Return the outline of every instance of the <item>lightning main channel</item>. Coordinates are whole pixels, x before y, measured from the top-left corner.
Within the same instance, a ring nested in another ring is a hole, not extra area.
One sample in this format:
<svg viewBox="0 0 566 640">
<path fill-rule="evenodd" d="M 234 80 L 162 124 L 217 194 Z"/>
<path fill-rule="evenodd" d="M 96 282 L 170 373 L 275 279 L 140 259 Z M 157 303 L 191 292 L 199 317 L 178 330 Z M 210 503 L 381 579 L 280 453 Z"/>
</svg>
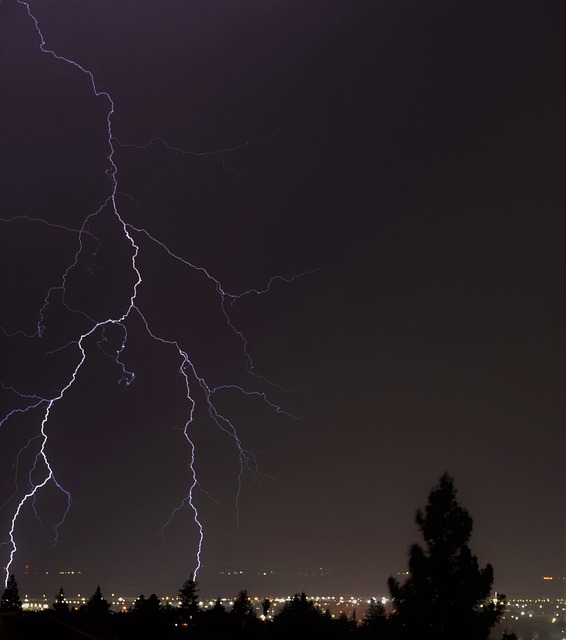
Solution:
<svg viewBox="0 0 566 640">
<path fill-rule="evenodd" d="M 292 283 L 295 279 L 311 273 L 307 271 L 290 277 L 273 276 L 264 288 L 250 289 L 240 293 L 229 293 L 209 271 L 173 253 L 165 244 L 143 229 L 126 222 L 118 208 L 118 167 L 115 160 L 115 143 L 119 144 L 113 133 L 112 123 L 116 105 L 109 92 L 100 88 L 92 72 L 73 59 L 61 55 L 48 47 L 42 30 L 29 2 L 15 0 L 24 8 L 36 31 L 41 52 L 63 64 L 70 65 L 88 81 L 94 97 L 106 102 L 107 176 L 110 181 L 110 194 L 98 209 L 85 217 L 79 229 L 73 229 L 38 217 L 16 216 L 0 220 L 4 223 L 14 223 L 23 220 L 74 233 L 78 236 L 78 246 L 73 260 L 64 271 L 59 284 L 50 287 L 44 297 L 35 331 L 2 332 L 9 338 L 19 334 L 30 339 L 42 339 L 46 329 L 46 314 L 55 295 L 59 294 L 61 304 L 72 314 L 77 314 L 89 325 L 73 339 L 54 351 L 73 350 L 76 354 L 75 364 L 71 368 L 65 383 L 51 395 L 38 395 L 21 392 L 6 384 L 4 389 L 18 396 L 24 404 L 0 417 L 0 429 L 18 414 L 40 412 L 39 429 L 20 450 L 16 458 L 16 475 L 22 453 L 36 446 L 33 462 L 28 471 L 28 485 L 13 512 L 8 533 L 9 559 L 5 567 L 6 585 L 17 553 L 17 528 L 23 512 L 28 504 L 34 505 L 38 496 L 47 485 L 54 485 L 65 498 L 66 506 L 55 528 L 55 539 L 73 504 L 71 493 L 59 482 L 47 453 L 49 419 L 55 407 L 62 402 L 75 384 L 88 357 L 89 344 L 95 340 L 98 348 L 111 357 L 121 372 L 119 382 L 129 386 L 134 382 L 135 375 L 122 360 L 128 339 L 128 321 L 137 316 L 152 340 L 177 353 L 179 373 L 183 379 L 187 409 L 182 431 L 190 450 L 188 463 L 189 481 L 186 495 L 179 505 L 172 510 L 161 531 L 166 528 L 181 509 L 188 506 L 199 534 L 192 573 L 195 579 L 200 569 L 204 537 L 204 527 L 197 507 L 195 493 L 199 485 L 196 468 L 196 448 L 189 432 L 195 418 L 196 399 L 191 385 L 196 386 L 203 397 L 210 420 L 235 444 L 240 466 L 236 496 L 236 512 L 239 519 L 239 499 L 243 474 L 248 471 L 257 477 L 261 476 L 254 454 L 246 449 L 233 423 L 217 409 L 213 399 L 220 391 L 232 389 L 244 395 L 258 398 L 276 412 L 294 417 L 268 398 L 265 393 L 233 384 L 210 386 L 199 372 L 186 349 L 176 339 L 160 335 L 152 329 L 138 304 L 138 291 L 144 282 L 138 262 L 140 248 L 135 236 L 143 235 L 167 253 L 169 257 L 198 272 L 213 285 L 219 298 L 219 306 L 229 328 L 239 338 L 248 373 L 258 380 L 270 382 L 256 372 L 244 333 L 231 321 L 230 308 L 245 296 L 268 294 L 274 282 Z M 66 298 L 69 274 L 76 266 L 84 248 L 83 238 L 89 237 L 98 244 L 102 243 L 89 228 L 89 221 L 109 208 L 129 249 L 129 265 L 132 281 L 130 291 L 123 301 L 121 311 L 99 319 L 68 304 Z M 106 351 L 106 330 L 116 326 L 123 334 L 113 354 Z M 238 149 L 229 149 L 200 155 L 212 155 L 218 159 L 226 171 L 238 173 L 226 166 L 222 153 Z M 186 153 L 158 138 L 148 144 L 159 141 L 170 151 Z M 18 492 L 17 481 L 13 496 Z"/>
</svg>

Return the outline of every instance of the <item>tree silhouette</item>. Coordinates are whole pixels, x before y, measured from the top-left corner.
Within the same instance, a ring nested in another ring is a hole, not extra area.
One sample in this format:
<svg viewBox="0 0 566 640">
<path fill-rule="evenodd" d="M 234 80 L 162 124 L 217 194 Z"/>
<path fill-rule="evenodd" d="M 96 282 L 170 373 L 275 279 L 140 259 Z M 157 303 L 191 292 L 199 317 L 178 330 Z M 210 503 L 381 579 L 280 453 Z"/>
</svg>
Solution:
<svg viewBox="0 0 566 640">
<path fill-rule="evenodd" d="M 489 563 L 483 570 L 479 567 L 477 558 L 473 556 L 467 544 L 472 533 L 472 519 L 467 512 L 456 500 L 456 491 L 451 477 L 445 473 L 436 487 L 431 491 L 425 511 L 417 510 L 416 521 L 425 542 L 425 549 L 416 544 L 411 547 L 409 561 L 409 577 L 402 585 L 393 577 L 389 577 L 388 584 L 394 606 L 391 621 L 397 637 L 442 640 L 486 640 L 490 631 L 502 614 L 504 602 L 493 604 L 489 600 L 493 579 L 493 569 Z"/>
<path fill-rule="evenodd" d="M 222 604 L 221 599 L 218 597 L 216 600 L 214 605 L 211 610 L 214 616 L 223 617 L 223 616 L 228 614 L 225 608 Z"/>
<path fill-rule="evenodd" d="M 233 616 L 241 620 L 247 619 L 251 617 L 255 617 L 255 613 L 251 601 L 250 597 L 248 595 L 247 590 L 241 590 L 238 594 L 234 602 L 231 612 Z"/>
<path fill-rule="evenodd" d="M 160 599 L 153 593 L 146 599 L 143 593 L 136 600 L 133 605 L 132 612 L 144 619 L 157 617 L 161 610 L 161 606 Z"/>
<path fill-rule="evenodd" d="M 144 611 L 146 603 L 146 599 L 143 593 L 133 602 L 132 612 L 138 613 Z"/>
<path fill-rule="evenodd" d="M 233 630 L 236 635 L 251 635 L 255 627 L 259 622 L 254 610 L 251 599 L 248 595 L 247 590 L 241 590 L 238 594 L 235 600 L 232 608 L 229 613 Z"/>
<path fill-rule="evenodd" d="M 130 613 L 126 615 L 129 619 L 124 622 L 124 626 L 128 625 L 130 633 L 124 637 L 141 638 L 145 637 L 160 638 L 167 638 L 166 634 L 169 620 L 163 611 L 160 600 L 154 592 L 147 599 L 142 593 L 135 601 Z M 117 634 L 117 638 L 123 637 Z"/>
<path fill-rule="evenodd" d="M 179 592 L 181 617 L 186 624 L 193 626 L 200 612 L 199 601 L 199 593 L 197 583 L 194 578 L 192 573 L 189 578 L 183 584 Z"/>
<path fill-rule="evenodd" d="M 326 622 L 325 617 L 316 607 L 312 600 L 308 600 L 305 593 L 301 592 L 294 595 L 290 601 L 286 602 L 281 611 L 274 616 L 274 623 L 277 630 L 286 634 L 301 631 L 314 637 L 321 633 Z"/>
<path fill-rule="evenodd" d="M 222 604 L 221 599 L 217 598 L 213 607 L 203 612 L 201 619 L 201 626 L 204 631 L 204 637 L 217 639 L 230 637 L 231 625 L 232 620 L 229 613 Z"/>
<path fill-rule="evenodd" d="M 372 598 L 367 608 L 362 617 L 360 626 L 363 633 L 363 635 L 369 635 L 384 639 L 387 628 L 387 619 L 385 607 L 382 602 Z"/>
<path fill-rule="evenodd" d="M 55 603 L 54 601 L 53 607 L 54 611 L 59 615 L 63 616 L 69 614 L 70 610 L 68 605 L 63 587 L 60 587 L 59 591 L 56 596 Z"/>
<path fill-rule="evenodd" d="M 271 610 L 272 603 L 270 599 L 268 598 L 264 598 L 266 599 L 263 599 L 261 604 L 262 608 L 262 611 L 264 618 L 267 618 L 270 608 Z"/>
<path fill-rule="evenodd" d="M 4 611 L 17 612 L 22 610 L 22 605 L 19 593 L 19 589 L 14 574 L 10 574 L 0 601 L 0 610 Z"/>
<path fill-rule="evenodd" d="M 353 634 L 357 629 L 355 610 L 349 618 L 346 612 L 341 612 L 337 619 L 326 619 L 325 615 L 325 622 L 326 628 L 323 637 L 326 638 L 340 640 L 343 638 L 351 638 Z"/>
<path fill-rule="evenodd" d="M 91 618 L 104 618 L 110 613 L 110 604 L 102 595 L 100 585 L 98 585 L 95 592 L 88 601 L 85 606 L 85 611 Z"/>
</svg>

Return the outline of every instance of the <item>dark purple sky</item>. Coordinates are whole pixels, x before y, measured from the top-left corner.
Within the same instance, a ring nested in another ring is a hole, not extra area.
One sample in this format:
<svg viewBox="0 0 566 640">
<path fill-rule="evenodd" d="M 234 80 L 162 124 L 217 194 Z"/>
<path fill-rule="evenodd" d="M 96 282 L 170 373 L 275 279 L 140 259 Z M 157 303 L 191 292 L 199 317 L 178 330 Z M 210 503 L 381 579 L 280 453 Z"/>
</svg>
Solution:
<svg viewBox="0 0 566 640">
<path fill-rule="evenodd" d="M 231 595 L 243 588 L 275 594 L 297 591 L 386 595 L 387 576 L 406 570 L 408 546 L 420 539 L 413 517 L 444 470 L 450 472 L 475 524 L 471 545 L 481 564 L 494 564 L 496 589 L 515 597 L 542 589 L 541 575 L 565 576 L 564 279 L 564 2 L 224 1 L 111 2 L 98 0 L 30 2 L 49 49 L 91 71 L 99 91 L 111 96 L 117 212 L 103 202 L 113 193 L 106 118 L 110 104 L 79 68 L 40 50 L 38 33 L 23 4 L 7 0 L 0 7 L 2 124 L 1 131 L 1 417 L 40 401 L 23 395 L 55 399 L 69 383 L 82 355 L 76 341 L 100 322 L 126 314 L 136 278 L 123 220 L 139 250 L 136 307 L 121 324 L 102 325 L 81 342 L 86 356 L 73 385 L 49 408 L 45 453 L 58 481 L 74 498 L 65 523 L 56 531 L 67 502 L 51 481 L 22 507 L 13 531 L 18 548 L 11 567 L 25 591 L 41 587 L 91 590 L 172 593 L 195 568 L 199 535 L 188 506 L 161 530 L 191 487 L 190 454 L 183 430 L 189 409 L 177 345 L 190 359 L 189 383 L 196 410 L 191 428 L 199 486 L 192 492 L 204 533 L 199 579 L 203 595 Z M 3 566 L 10 560 L 10 527 L 20 500 L 47 476 L 44 463 L 32 473 L 46 403 L 3 422 L 0 428 L 0 550 Z M 268 289 L 225 304 L 232 328 L 223 313 L 216 282 L 229 294 Z M 114 359 L 128 333 L 121 360 L 136 377 L 132 385 L 117 384 L 123 372 Z M 206 394 L 222 385 L 239 385 L 212 394 L 215 410 L 231 422 L 212 422 Z M 238 443 L 258 465 L 241 473 Z M 81 578 L 53 577 L 53 571 L 82 571 Z M 246 351 L 260 377 L 250 375 Z M 33 337 L 42 316 L 45 331 Z"/>
</svg>

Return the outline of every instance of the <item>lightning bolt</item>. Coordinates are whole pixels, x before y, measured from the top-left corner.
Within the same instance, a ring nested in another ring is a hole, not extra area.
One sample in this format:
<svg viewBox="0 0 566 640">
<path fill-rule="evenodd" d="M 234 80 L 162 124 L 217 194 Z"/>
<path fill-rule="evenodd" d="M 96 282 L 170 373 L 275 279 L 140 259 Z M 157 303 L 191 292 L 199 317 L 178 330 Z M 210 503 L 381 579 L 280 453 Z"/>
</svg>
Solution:
<svg viewBox="0 0 566 640">
<path fill-rule="evenodd" d="M 248 140 L 241 144 L 234 147 L 211 151 L 197 152 L 171 144 L 163 138 L 158 136 L 153 137 L 146 144 L 122 143 L 116 138 L 114 138 L 115 143 L 123 148 L 131 148 L 139 150 L 149 149 L 152 145 L 159 144 L 169 151 L 174 152 L 182 156 L 189 156 L 195 158 L 214 158 L 226 173 L 234 174 L 239 177 L 251 179 L 253 177 L 243 173 L 229 166 L 225 156 L 236 153 L 246 148 L 256 144 L 267 145 L 271 143 L 275 138 L 284 128 L 280 126 L 268 139 L 259 138 Z"/>
<path fill-rule="evenodd" d="M 63 402 L 79 377 L 93 344 L 114 361 L 120 372 L 119 383 L 129 386 L 134 383 L 135 373 L 128 369 L 123 359 L 128 339 L 128 324 L 134 317 L 140 321 L 150 339 L 176 354 L 178 370 L 184 384 L 184 399 L 187 407 L 185 421 L 181 429 L 190 451 L 187 464 L 189 479 L 187 493 L 179 505 L 172 510 L 162 529 L 162 534 L 181 509 L 190 509 L 198 534 L 193 573 L 195 579 L 201 567 L 204 538 L 204 527 L 197 507 L 196 492 L 202 491 L 197 476 L 196 464 L 197 452 L 190 432 L 195 418 L 196 401 L 194 389 L 197 388 L 211 420 L 234 444 L 240 462 L 236 495 L 236 519 L 239 520 L 239 501 L 244 473 L 249 472 L 258 480 L 263 477 L 254 454 L 246 449 L 233 422 L 219 411 L 214 397 L 225 392 L 234 391 L 267 404 L 274 412 L 296 418 L 270 399 L 266 393 L 233 384 L 211 386 L 199 372 L 187 349 L 178 340 L 154 331 L 139 306 L 138 293 L 144 282 L 138 260 L 142 238 L 158 247 L 170 258 L 204 278 L 215 289 L 220 310 L 228 327 L 238 338 L 248 374 L 257 382 L 266 382 L 283 390 L 256 371 L 246 337 L 232 320 L 231 311 L 235 304 L 246 297 L 268 294 L 276 281 L 288 284 L 314 271 L 308 271 L 289 277 L 273 276 L 263 288 L 254 288 L 238 293 L 226 291 L 219 280 L 206 269 L 173 252 L 160 240 L 149 232 L 126 221 L 118 206 L 118 197 L 132 197 L 119 191 L 118 168 L 115 159 L 115 145 L 143 150 L 154 144 L 161 144 L 170 152 L 198 157 L 211 156 L 217 160 L 224 171 L 245 177 L 227 164 L 226 156 L 252 144 L 267 144 L 279 133 L 278 129 L 270 138 L 250 140 L 237 147 L 209 152 L 190 152 L 170 144 L 157 136 L 144 145 L 121 144 L 113 134 L 112 123 L 116 106 L 109 92 L 102 89 L 91 71 L 75 60 L 58 54 L 48 46 L 42 30 L 29 2 L 15 0 L 25 10 L 36 31 L 41 52 L 61 63 L 72 67 L 89 83 L 93 96 L 106 103 L 105 132 L 107 148 L 106 170 L 110 183 L 110 193 L 98 209 L 85 217 L 80 228 L 73 228 L 28 215 L 1 219 L 3 223 L 27 222 L 74 234 L 78 241 L 74 257 L 63 273 L 59 283 L 52 286 L 46 292 L 34 330 L 1 331 L 9 338 L 17 336 L 30 339 L 41 339 L 45 334 L 49 309 L 55 298 L 71 315 L 87 325 L 74 339 L 47 353 L 51 355 L 69 349 L 77 355 L 64 384 L 50 395 L 25 394 L 8 385 L 3 389 L 20 397 L 22 406 L 8 412 L 0 421 L 0 428 L 6 428 L 8 422 L 18 414 L 41 412 L 38 431 L 18 452 L 15 465 L 17 479 L 20 459 L 24 452 L 36 447 L 35 457 L 28 473 L 28 486 L 13 512 L 8 533 L 9 559 L 5 568 L 6 584 L 17 552 L 17 527 L 22 513 L 29 503 L 35 510 L 35 501 L 46 486 L 52 484 L 65 497 L 66 505 L 60 521 L 55 527 L 55 541 L 73 503 L 71 494 L 58 480 L 48 455 L 48 424 L 55 407 Z M 111 213 L 127 249 L 130 274 L 130 290 L 123 301 L 121 311 L 101 319 L 69 304 L 67 297 L 70 273 L 78 266 L 80 256 L 88 252 L 86 240 L 95 247 L 90 249 L 93 259 L 102 241 L 92 229 L 95 218 L 107 210 Z M 122 336 L 113 351 L 106 332 L 112 328 L 117 329 Z M 4 506 L 10 504 L 18 489 L 17 481 L 14 493 Z"/>
</svg>

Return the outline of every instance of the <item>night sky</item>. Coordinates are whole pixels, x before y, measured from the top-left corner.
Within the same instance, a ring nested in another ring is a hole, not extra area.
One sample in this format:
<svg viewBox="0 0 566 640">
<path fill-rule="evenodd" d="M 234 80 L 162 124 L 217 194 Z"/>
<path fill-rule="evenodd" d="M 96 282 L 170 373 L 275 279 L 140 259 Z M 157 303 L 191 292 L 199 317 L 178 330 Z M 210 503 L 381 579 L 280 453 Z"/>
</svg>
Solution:
<svg viewBox="0 0 566 640">
<path fill-rule="evenodd" d="M 475 520 L 470 546 L 482 565 L 493 563 L 496 589 L 514 597 L 542 590 L 542 575 L 565 576 L 564 274 L 564 3 L 559 1 L 330 1 L 294 0 L 38 1 L 29 3 L 49 49 L 72 64 L 40 50 L 40 37 L 24 4 L 6 0 L 0 5 L 1 195 L 0 550 L 3 567 L 10 561 L 12 519 L 27 493 L 12 531 L 18 548 L 10 567 L 25 592 L 36 588 L 137 593 L 175 593 L 198 564 L 199 529 L 186 499 L 192 486 L 191 455 L 198 484 L 191 491 L 204 534 L 197 577 L 204 595 L 235 595 L 239 589 L 284 595 L 298 591 L 386 595 L 386 578 L 407 569 L 408 547 L 420 539 L 413 517 L 445 470 L 454 477 L 459 499 Z M 48 478 L 42 448 L 61 490 Z"/>
</svg>

